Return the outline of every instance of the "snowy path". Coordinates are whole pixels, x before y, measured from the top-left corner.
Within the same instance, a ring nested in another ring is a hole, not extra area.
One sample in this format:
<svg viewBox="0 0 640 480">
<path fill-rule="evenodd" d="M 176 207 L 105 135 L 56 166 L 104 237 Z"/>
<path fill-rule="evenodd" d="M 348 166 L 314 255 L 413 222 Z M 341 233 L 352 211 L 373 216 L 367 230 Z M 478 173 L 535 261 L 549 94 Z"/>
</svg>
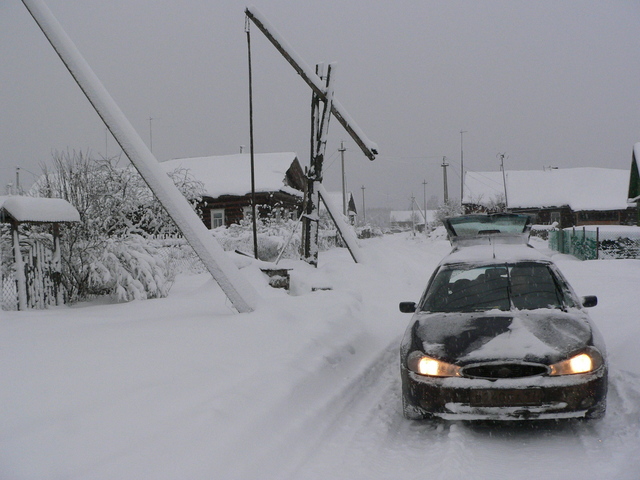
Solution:
<svg viewBox="0 0 640 480">
<path fill-rule="evenodd" d="M 295 296 L 268 288 L 259 271 L 243 270 L 266 298 L 254 314 L 231 314 L 222 294 L 207 275 L 181 277 L 167 299 L 112 305 L 89 305 L 28 312 L 0 312 L 0 480 L 9 479 L 230 479 L 388 479 L 405 478 L 454 479 L 637 480 L 640 476 L 640 324 L 637 320 L 640 299 L 635 290 L 640 274 L 640 261 L 577 261 L 559 256 L 557 262 L 580 295 L 598 294 L 600 304 L 591 310 L 609 348 L 610 382 L 608 413 L 602 421 L 492 425 L 477 425 L 461 422 L 408 422 L 401 415 L 398 345 L 409 318 L 398 312 L 398 301 L 417 299 L 439 259 L 450 249 L 446 242 L 393 236 L 366 242 L 367 264 L 355 265 L 344 248 L 323 253 L 321 268 L 304 274 L 306 282 L 332 285 L 333 289 Z"/>
</svg>

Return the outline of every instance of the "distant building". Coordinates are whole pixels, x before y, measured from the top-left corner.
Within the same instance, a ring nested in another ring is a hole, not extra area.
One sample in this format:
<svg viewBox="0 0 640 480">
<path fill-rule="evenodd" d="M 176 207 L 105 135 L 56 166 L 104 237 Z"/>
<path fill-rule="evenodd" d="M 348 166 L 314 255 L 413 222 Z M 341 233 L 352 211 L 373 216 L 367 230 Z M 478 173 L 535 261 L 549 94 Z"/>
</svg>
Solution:
<svg viewBox="0 0 640 480">
<path fill-rule="evenodd" d="M 632 159 L 631 169 L 629 177 L 629 185 L 627 197 L 629 202 L 631 203 L 635 202 L 637 204 L 640 200 L 640 173 L 638 169 L 638 165 L 637 161 L 640 154 L 640 143 L 636 143 L 633 150 Z M 640 212 L 636 212 L 638 213 L 636 224 L 640 226 Z"/>
<path fill-rule="evenodd" d="M 251 213 L 251 181 L 250 154 L 233 154 L 235 155 L 200 157 L 170 160 L 160 164 L 167 173 L 180 168 L 187 169 L 195 179 L 203 183 L 206 193 L 202 200 L 200 207 L 203 221 L 209 229 L 240 222 L 243 218 Z M 254 153 L 255 193 L 258 216 L 274 215 L 278 217 L 297 218 L 302 208 L 303 194 L 306 184 L 306 178 L 295 153 Z"/>
<path fill-rule="evenodd" d="M 505 171 L 504 180 L 502 172 L 473 172 L 469 171 L 465 172 L 463 207 L 465 212 L 486 211 L 498 211 L 505 208 L 516 213 L 527 213 L 533 215 L 537 224 L 551 224 L 556 223 L 563 228 L 582 225 L 613 225 L 636 224 L 636 203 L 628 202 L 629 174 L 628 170 L 584 167 L 586 168 L 548 168 L 541 170 L 517 171 Z"/>
<path fill-rule="evenodd" d="M 404 231 L 416 229 L 420 231 L 424 231 L 425 225 L 425 219 L 421 211 L 415 210 L 409 210 L 405 211 L 390 211 L 390 229 L 393 231 Z M 427 210 L 426 217 L 426 223 L 428 224 L 433 223 L 436 219 L 436 210 Z"/>
</svg>

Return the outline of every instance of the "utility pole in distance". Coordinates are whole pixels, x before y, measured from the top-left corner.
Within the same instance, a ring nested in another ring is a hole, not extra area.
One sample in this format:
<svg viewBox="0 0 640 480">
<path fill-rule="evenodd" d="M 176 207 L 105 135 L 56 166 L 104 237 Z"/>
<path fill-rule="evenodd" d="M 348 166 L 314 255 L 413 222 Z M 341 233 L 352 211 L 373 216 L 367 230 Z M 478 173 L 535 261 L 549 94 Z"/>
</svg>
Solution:
<svg viewBox="0 0 640 480">
<path fill-rule="evenodd" d="M 363 223 L 366 223 L 366 218 L 365 199 L 365 187 L 364 185 L 361 187 L 362 191 L 362 205 L 363 219 Z"/>
<path fill-rule="evenodd" d="M 445 157 L 444 155 L 443 160 L 441 165 L 443 169 L 444 192 L 444 203 L 447 204 L 448 202 L 448 190 L 447 173 L 446 169 L 449 165 L 446 161 L 446 155 Z"/>
<path fill-rule="evenodd" d="M 463 196 L 464 194 L 464 167 L 463 146 L 463 134 L 468 132 L 460 130 L 461 140 L 461 178 L 460 199 L 460 203 L 462 207 Z"/>
<path fill-rule="evenodd" d="M 344 143 L 345 142 L 341 141 L 341 145 L 339 149 L 338 149 L 341 154 L 342 174 L 342 193 L 343 215 L 346 216 L 347 214 L 346 188 L 345 172 L 344 151 L 345 153 Z"/>
<path fill-rule="evenodd" d="M 500 158 L 500 168 L 502 172 L 503 180 L 504 191 L 505 201 L 505 210 L 509 209 L 508 208 L 507 186 L 506 183 L 506 176 L 504 168 L 504 160 L 506 156 L 508 158 L 505 153 L 500 154 L 500 153 L 496 156 Z"/>
<path fill-rule="evenodd" d="M 426 221 L 427 201 L 426 198 L 426 186 L 428 183 L 425 178 L 422 183 L 423 183 L 423 187 L 424 203 L 424 207 L 425 223 Z"/>
<path fill-rule="evenodd" d="M 153 118 L 151 116 L 148 118 L 149 122 L 149 141 L 150 139 L 149 149 L 152 153 L 153 152 L 153 148 L 152 131 L 152 122 Z"/>
</svg>

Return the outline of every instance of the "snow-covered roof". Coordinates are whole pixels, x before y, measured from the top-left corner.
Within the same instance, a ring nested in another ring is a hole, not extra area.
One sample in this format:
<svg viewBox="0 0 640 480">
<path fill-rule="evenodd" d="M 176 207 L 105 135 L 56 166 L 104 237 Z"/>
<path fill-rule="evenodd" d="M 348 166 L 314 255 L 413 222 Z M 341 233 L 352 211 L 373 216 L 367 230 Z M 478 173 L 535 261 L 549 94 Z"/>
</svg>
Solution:
<svg viewBox="0 0 640 480">
<path fill-rule="evenodd" d="M 161 167 L 168 173 L 179 168 L 188 169 L 195 179 L 204 183 L 205 190 L 209 196 L 214 198 L 224 195 L 235 195 L 242 196 L 251 192 L 251 181 L 250 154 L 234 154 L 232 155 L 185 158 L 171 160 L 160 163 Z M 295 153 L 289 152 L 282 153 L 266 153 L 254 154 L 255 188 L 257 192 L 264 192 L 283 191 L 294 194 L 300 192 L 288 186 L 284 182 L 287 171 L 297 157 Z"/>
<path fill-rule="evenodd" d="M 80 216 L 76 208 L 64 199 L 17 196 L 0 196 L 0 216 L 4 217 L 6 215 L 19 222 L 45 222 L 49 223 L 68 222 L 76 222 L 80 221 Z"/>
<path fill-rule="evenodd" d="M 506 171 L 507 199 L 509 208 L 552 207 L 569 206 L 573 211 L 596 210 L 619 210 L 628 208 L 627 196 L 629 181 L 629 170 L 585 167 L 577 168 L 513 171 Z M 504 199 L 504 188 L 502 171 L 478 172 L 466 171 L 463 203 L 487 204 L 499 198 Z"/>
</svg>

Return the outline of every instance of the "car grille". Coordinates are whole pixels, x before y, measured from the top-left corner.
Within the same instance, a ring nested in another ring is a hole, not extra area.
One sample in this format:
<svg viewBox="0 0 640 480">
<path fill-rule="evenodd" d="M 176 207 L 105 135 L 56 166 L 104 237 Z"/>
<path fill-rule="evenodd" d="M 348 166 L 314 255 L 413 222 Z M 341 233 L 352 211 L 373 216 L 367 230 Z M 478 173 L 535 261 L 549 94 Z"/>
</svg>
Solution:
<svg viewBox="0 0 640 480">
<path fill-rule="evenodd" d="M 489 364 L 471 365 L 463 368 L 462 373 L 465 377 L 489 379 L 516 378 L 528 377 L 541 375 L 548 372 L 548 367 L 540 364 L 520 363 L 493 363 Z"/>
</svg>

